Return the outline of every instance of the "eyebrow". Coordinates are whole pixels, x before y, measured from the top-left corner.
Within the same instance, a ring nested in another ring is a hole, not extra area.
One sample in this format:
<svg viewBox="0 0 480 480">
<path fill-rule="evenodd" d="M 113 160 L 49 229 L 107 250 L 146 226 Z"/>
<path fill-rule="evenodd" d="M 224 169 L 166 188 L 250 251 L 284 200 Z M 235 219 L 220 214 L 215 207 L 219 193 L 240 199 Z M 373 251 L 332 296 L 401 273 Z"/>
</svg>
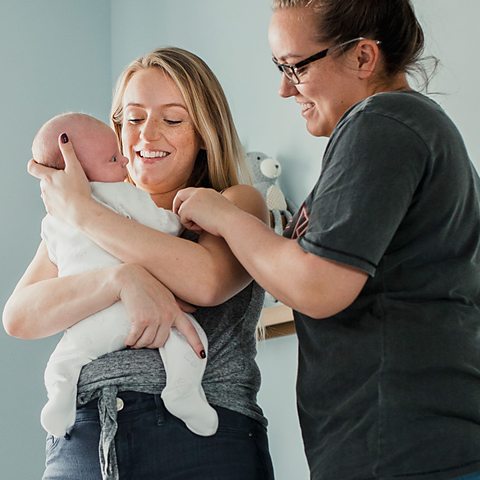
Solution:
<svg viewBox="0 0 480 480">
<path fill-rule="evenodd" d="M 173 102 L 172 103 L 164 104 L 163 103 L 162 108 L 177 107 L 184 108 L 182 109 L 186 110 L 186 106 L 182 104 Z M 142 104 L 140 103 L 130 102 L 125 105 L 125 109 L 127 107 L 137 107 L 144 108 L 146 107 Z"/>
<path fill-rule="evenodd" d="M 272 57 L 276 59 L 277 61 L 284 62 L 286 58 L 295 59 L 302 58 L 305 56 L 298 54 L 288 53 L 279 57 L 275 57 L 272 53 Z"/>
</svg>

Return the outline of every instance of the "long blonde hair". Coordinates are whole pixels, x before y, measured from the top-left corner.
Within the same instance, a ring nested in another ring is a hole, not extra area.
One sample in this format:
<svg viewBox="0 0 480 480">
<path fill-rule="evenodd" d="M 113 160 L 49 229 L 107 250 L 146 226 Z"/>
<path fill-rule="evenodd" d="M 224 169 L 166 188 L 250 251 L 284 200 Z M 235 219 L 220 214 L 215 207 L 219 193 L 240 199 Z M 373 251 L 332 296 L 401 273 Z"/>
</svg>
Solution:
<svg viewBox="0 0 480 480">
<path fill-rule="evenodd" d="M 142 69 L 159 68 L 173 80 L 183 96 L 188 112 L 205 148 L 199 152 L 192 175 L 188 183 L 189 186 L 208 186 L 220 191 L 230 186 L 246 182 L 248 178 L 244 152 L 239 139 L 228 103 L 219 81 L 205 62 L 193 53 L 179 48 L 171 47 L 163 47 L 155 50 L 135 60 L 127 66 L 118 79 L 113 98 L 111 114 L 111 123 L 121 145 L 121 138 L 123 115 L 123 98 L 126 87 L 134 74 Z"/>
</svg>

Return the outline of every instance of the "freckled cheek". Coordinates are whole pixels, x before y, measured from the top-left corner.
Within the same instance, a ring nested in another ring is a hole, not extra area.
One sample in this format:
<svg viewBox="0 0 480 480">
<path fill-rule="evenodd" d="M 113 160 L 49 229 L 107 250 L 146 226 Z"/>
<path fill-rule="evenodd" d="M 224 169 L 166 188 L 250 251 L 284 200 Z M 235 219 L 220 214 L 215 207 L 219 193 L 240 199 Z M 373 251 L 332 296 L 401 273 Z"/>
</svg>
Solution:
<svg viewBox="0 0 480 480">
<path fill-rule="evenodd" d="M 123 155 L 127 157 L 130 161 L 133 157 L 133 147 L 135 144 L 135 135 L 126 128 L 124 127 L 122 130 L 121 136 L 122 146 L 122 151 Z"/>
</svg>

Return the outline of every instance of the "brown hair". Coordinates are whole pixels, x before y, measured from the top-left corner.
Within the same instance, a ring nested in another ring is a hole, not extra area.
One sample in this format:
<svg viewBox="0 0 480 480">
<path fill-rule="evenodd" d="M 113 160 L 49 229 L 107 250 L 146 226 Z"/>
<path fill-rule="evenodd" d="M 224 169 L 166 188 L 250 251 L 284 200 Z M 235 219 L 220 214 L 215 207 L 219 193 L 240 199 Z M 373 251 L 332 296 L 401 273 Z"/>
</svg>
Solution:
<svg viewBox="0 0 480 480">
<path fill-rule="evenodd" d="M 180 48 L 164 47 L 156 50 L 137 59 L 127 66 L 118 79 L 112 104 L 111 121 L 120 143 L 123 117 L 123 97 L 127 84 L 135 73 L 143 69 L 158 68 L 165 72 L 175 83 L 183 95 L 188 112 L 205 148 L 200 150 L 192 175 L 188 183 L 189 186 L 208 186 L 220 191 L 247 179 L 244 154 L 223 89 L 214 74 L 204 61 L 194 54 Z"/>
<path fill-rule="evenodd" d="M 424 36 L 422 28 L 417 19 L 410 0 L 273 0 L 273 9 L 292 8 L 310 8 L 317 16 L 317 41 L 339 44 L 358 37 L 363 37 L 380 41 L 380 48 L 383 55 L 384 70 L 383 75 L 388 78 L 402 72 L 413 74 L 417 73 L 421 75 L 424 86 L 428 86 L 429 78 L 433 73 L 438 63 L 437 59 L 433 57 L 427 57 L 434 62 L 434 68 L 430 76 L 422 62 L 422 56 L 424 49 Z"/>
</svg>

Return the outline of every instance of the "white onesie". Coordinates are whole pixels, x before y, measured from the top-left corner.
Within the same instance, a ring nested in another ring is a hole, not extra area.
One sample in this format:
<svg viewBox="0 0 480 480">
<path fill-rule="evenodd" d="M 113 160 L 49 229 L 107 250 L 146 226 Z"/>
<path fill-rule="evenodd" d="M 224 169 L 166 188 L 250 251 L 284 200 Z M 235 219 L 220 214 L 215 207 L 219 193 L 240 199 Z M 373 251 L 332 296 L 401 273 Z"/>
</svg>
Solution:
<svg viewBox="0 0 480 480">
<path fill-rule="evenodd" d="M 42 411 L 41 420 L 43 426 L 51 435 L 62 436 L 75 424 L 77 384 L 82 366 L 102 355 L 125 348 L 125 341 L 132 325 L 121 301 L 90 316 L 67 329 L 50 357 L 45 372 L 45 383 L 49 399 Z M 190 430 L 200 435 L 213 435 L 218 427 L 217 413 L 207 402 L 201 384 L 206 361 L 198 358 L 184 337 L 173 327 L 165 346 L 159 349 L 167 375 L 166 386 L 161 395 L 167 409 L 174 415 L 182 419 Z M 72 275 L 121 263 L 119 259 L 111 255 L 78 230 L 48 214 L 42 220 L 42 233 L 51 261 L 58 267 L 58 277 Z M 178 216 L 168 210 L 157 207 L 148 194 L 130 184 L 122 182 L 109 183 L 91 182 L 92 195 L 96 200 L 122 215 L 150 227 L 175 236 L 179 234 L 182 228 Z M 192 316 L 186 314 L 196 329 L 207 353 L 208 344 L 204 331 Z"/>
</svg>

